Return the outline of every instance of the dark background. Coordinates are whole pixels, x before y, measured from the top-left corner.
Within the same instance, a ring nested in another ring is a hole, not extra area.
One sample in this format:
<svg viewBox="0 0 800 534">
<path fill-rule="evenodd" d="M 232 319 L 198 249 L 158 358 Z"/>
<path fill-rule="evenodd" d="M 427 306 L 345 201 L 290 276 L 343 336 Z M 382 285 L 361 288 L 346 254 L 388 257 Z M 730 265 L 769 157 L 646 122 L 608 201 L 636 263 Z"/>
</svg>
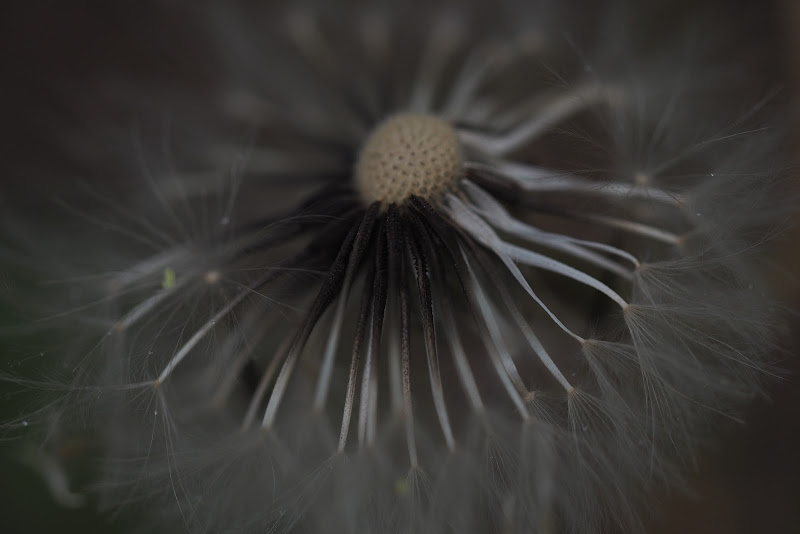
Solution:
<svg viewBox="0 0 800 534">
<path fill-rule="evenodd" d="M 44 188 L 69 187 L 69 183 L 44 179 L 55 169 L 74 170 L 74 163 L 50 134 L 53 120 L 91 123 L 93 117 L 76 115 L 71 103 L 85 97 L 81 90 L 114 78 L 140 80 L 145 84 L 178 76 L 184 82 L 201 86 L 210 82 L 207 70 L 184 60 L 186 41 L 181 35 L 193 25 L 185 2 L 124 2 L 104 1 L 40 2 L 7 2 L 0 10 L 0 200 L 14 201 L 13 190 L 19 184 L 41 183 Z M 750 534 L 761 533 L 800 533 L 800 393 L 799 366 L 795 358 L 786 362 L 787 378 L 773 386 L 770 399 L 751 408 L 747 427 L 731 429 L 716 449 L 705 454 L 699 472 L 691 479 L 695 496 L 663 495 L 665 504 L 654 530 L 658 533 Z M 632 2 L 648 21 L 645 27 L 667 28 L 698 10 L 713 18 L 721 31 L 739 32 L 738 49 L 751 49 L 763 57 L 757 73 L 767 85 L 785 86 L 790 99 L 800 86 L 800 4 L 794 0 L 711 1 L 699 0 Z M 18 459 L 18 443 L 0 441 L 0 529 L 4 532 L 109 532 L 113 531 L 91 505 L 74 511 L 57 507 L 36 474 Z M 13 405 L 2 393 L 0 385 L 0 418 L 15 416 Z M 798 273 L 797 247 L 780 252 Z M 800 303 L 798 288 L 785 287 L 788 300 Z M 14 357 L 0 340 L 0 363 Z"/>
</svg>

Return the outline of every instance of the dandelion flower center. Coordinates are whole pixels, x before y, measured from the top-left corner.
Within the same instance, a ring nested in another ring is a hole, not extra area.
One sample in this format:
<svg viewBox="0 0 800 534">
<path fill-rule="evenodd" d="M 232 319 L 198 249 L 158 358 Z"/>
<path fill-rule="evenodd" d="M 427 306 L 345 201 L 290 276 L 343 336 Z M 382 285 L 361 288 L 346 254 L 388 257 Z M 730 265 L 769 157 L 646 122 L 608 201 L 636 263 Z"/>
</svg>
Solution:
<svg viewBox="0 0 800 534">
<path fill-rule="evenodd" d="M 461 146 L 455 129 L 446 122 L 430 115 L 407 113 L 400 113 L 389 117 L 376 127 L 363 146 L 356 167 L 356 185 L 364 201 L 370 203 L 377 201 L 400 204 L 414 195 L 430 200 L 436 199 L 454 187 L 461 171 Z"/>
</svg>

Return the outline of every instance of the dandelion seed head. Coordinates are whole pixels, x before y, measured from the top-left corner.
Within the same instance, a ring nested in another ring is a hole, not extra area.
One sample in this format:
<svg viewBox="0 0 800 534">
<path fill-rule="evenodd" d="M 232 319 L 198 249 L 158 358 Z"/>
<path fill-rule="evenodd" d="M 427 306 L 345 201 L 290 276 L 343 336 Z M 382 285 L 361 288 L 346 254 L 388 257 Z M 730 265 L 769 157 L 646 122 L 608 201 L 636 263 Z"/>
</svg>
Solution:
<svg viewBox="0 0 800 534">
<path fill-rule="evenodd" d="M 420 6 L 367 10 L 330 17 L 310 6 L 290 8 L 288 20 L 268 8 L 263 20 L 229 6 L 206 16 L 225 73 L 218 102 L 189 109 L 192 132 L 182 144 L 144 136 L 136 146 L 136 201 L 93 193 L 76 215 L 109 241 L 51 239 L 53 248 L 26 261 L 41 279 L 63 279 L 58 285 L 76 296 L 63 302 L 48 293 L 42 300 L 62 346 L 47 353 L 71 372 L 64 399 L 56 404 L 57 425 L 91 427 L 105 454 L 99 492 L 114 505 L 142 502 L 168 519 L 152 521 L 191 532 L 594 532 L 614 529 L 638 533 L 638 510 L 650 487 L 671 480 L 714 414 L 728 412 L 757 388 L 772 346 L 771 299 L 743 289 L 762 285 L 747 257 L 748 240 L 737 241 L 757 218 L 771 220 L 760 197 L 735 192 L 755 190 L 772 177 L 735 166 L 723 173 L 715 143 L 736 139 L 709 126 L 708 143 L 687 138 L 677 118 L 696 115 L 693 97 L 664 90 L 663 77 L 636 84 L 589 53 L 575 64 L 554 36 L 537 31 L 533 18 L 494 22 L 468 10 L 455 17 Z M 199 107 L 221 115 L 208 123 L 195 115 Z M 653 86 L 669 94 L 667 103 L 653 96 Z"/>
<path fill-rule="evenodd" d="M 389 117 L 379 124 L 369 136 L 361 149 L 355 171 L 356 187 L 367 204 L 378 201 L 390 204 L 401 204 L 413 196 L 417 196 L 430 200 L 437 200 L 446 192 L 452 190 L 461 172 L 461 146 L 456 130 L 445 121 L 430 115 L 407 113 L 398 113 Z"/>
</svg>

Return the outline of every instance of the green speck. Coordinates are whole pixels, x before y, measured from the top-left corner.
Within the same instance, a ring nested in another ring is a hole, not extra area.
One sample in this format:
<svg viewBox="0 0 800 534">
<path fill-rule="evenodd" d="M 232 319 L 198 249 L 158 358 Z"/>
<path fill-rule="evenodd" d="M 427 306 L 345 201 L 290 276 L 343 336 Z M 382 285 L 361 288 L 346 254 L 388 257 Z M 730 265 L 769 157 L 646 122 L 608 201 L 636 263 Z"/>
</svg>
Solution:
<svg viewBox="0 0 800 534">
<path fill-rule="evenodd" d="M 162 283 L 162 287 L 166 290 L 172 289 L 176 284 L 176 273 L 171 267 L 167 267 L 164 271 L 164 274 Z"/>
<path fill-rule="evenodd" d="M 401 478 L 396 480 L 395 485 L 395 491 L 398 497 L 404 498 L 409 494 L 410 490 L 410 484 L 407 478 Z"/>
</svg>

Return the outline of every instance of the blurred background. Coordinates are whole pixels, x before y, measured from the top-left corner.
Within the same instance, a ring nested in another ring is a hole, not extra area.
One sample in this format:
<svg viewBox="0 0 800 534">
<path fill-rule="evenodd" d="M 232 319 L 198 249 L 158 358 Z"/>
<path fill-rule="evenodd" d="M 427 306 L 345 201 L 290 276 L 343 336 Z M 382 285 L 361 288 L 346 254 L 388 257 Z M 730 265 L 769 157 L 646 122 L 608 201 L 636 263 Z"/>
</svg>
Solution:
<svg viewBox="0 0 800 534">
<path fill-rule="evenodd" d="M 22 181 L 34 181 L 52 168 L 69 168 L 74 164 L 49 135 L 48 117 L 70 115 L 70 101 L 83 89 L 115 79 L 140 79 L 144 85 L 179 73 L 185 83 L 208 84 L 208 71 L 178 61 L 184 56 L 169 49 L 191 22 L 184 3 L 167 1 L 122 2 L 77 0 L 70 2 L 47 1 L 6 3 L 0 11 L 0 71 L 3 75 L 0 84 L 0 204 L 13 198 L 13 186 Z M 771 398 L 756 404 L 749 412 L 747 426 L 730 429 L 718 448 L 704 455 L 699 471 L 691 479 L 692 495 L 662 495 L 663 507 L 654 502 L 652 520 L 655 533 L 751 534 L 760 533 L 800 533 L 800 366 L 797 357 L 786 360 L 787 377 L 771 389 Z M 757 72 L 766 86 L 783 87 L 788 101 L 800 92 L 800 2 L 793 0 L 688 0 L 654 1 L 631 2 L 649 18 L 648 25 L 678 28 L 698 10 L 712 16 L 720 31 L 733 32 L 740 37 L 736 52 L 750 49 L 761 58 Z M 126 526 L 112 528 L 91 502 L 76 508 L 64 508 L 53 499 L 39 474 L 25 461 L 25 451 L 17 441 L 0 441 L 0 531 L 7 533 L 86 532 L 116 532 Z M 0 421 L 19 416 L 13 397 L 4 396 L 0 383 Z M 800 273 L 800 246 L 778 252 L 795 273 Z M 4 346 L 0 337 L 0 359 L 4 364 L 19 356 L 14 347 Z M 800 292 L 796 286 L 781 288 L 796 309 L 800 309 Z M 0 310 L 0 325 L 4 322 L 8 310 Z M 91 121 L 91 117 L 72 117 L 77 121 Z"/>
</svg>

